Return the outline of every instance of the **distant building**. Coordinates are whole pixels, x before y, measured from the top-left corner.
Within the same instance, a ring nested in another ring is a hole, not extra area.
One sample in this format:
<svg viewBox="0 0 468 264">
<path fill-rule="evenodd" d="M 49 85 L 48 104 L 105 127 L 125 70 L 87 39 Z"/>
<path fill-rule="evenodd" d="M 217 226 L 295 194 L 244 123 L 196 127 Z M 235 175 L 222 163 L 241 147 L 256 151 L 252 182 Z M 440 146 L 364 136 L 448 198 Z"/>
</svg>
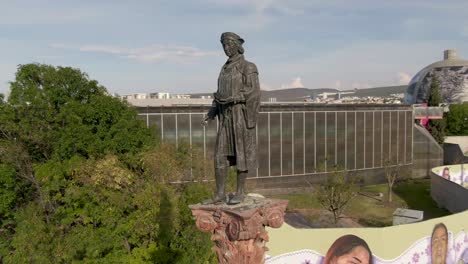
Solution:
<svg viewBox="0 0 468 264">
<path fill-rule="evenodd" d="M 148 94 L 144 93 L 134 93 L 136 94 L 132 94 L 124 95 L 120 96 L 121 99 L 126 100 L 135 100 L 146 99 L 148 98 Z"/>
<path fill-rule="evenodd" d="M 170 98 L 175 99 L 190 99 L 191 97 L 190 95 L 184 94 L 173 94 L 175 95 L 170 95 Z"/>
<path fill-rule="evenodd" d="M 418 104 L 427 103 L 428 99 L 428 94 L 432 79 L 435 75 L 440 83 L 441 94 L 445 103 L 451 103 L 464 102 L 468 101 L 468 60 L 465 60 L 458 58 L 455 50 L 444 50 L 444 59 L 431 64 L 419 71 L 412 79 L 405 94 L 404 100 L 406 104 Z"/>
<path fill-rule="evenodd" d="M 151 93 L 149 94 L 149 98 L 154 99 L 168 99 L 170 98 L 170 94 L 168 93 L 163 92 L 160 92 L 156 93 Z"/>
<path fill-rule="evenodd" d="M 182 94 L 172 94 L 165 92 L 159 92 L 155 93 L 138 93 L 126 95 L 119 96 L 122 100 L 126 100 L 127 101 L 132 100 L 136 100 L 157 99 L 190 99 L 191 97 L 190 95 Z"/>
</svg>

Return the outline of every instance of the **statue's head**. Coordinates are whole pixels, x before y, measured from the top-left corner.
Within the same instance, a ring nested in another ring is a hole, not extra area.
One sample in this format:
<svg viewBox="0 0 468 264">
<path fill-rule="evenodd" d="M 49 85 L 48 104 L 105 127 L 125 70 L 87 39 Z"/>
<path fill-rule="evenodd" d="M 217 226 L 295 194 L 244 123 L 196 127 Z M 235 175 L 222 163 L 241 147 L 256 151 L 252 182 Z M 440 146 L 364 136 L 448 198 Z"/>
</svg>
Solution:
<svg viewBox="0 0 468 264">
<path fill-rule="evenodd" d="M 230 32 L 226 32 L 221 35 L 221 41 L 225 53 L 228 57 L 232 57 L 238 54 L 243 54 L 244 52 L 242 45 L 244 41 L 241 37 L 234 33 Z"/>
</svg>

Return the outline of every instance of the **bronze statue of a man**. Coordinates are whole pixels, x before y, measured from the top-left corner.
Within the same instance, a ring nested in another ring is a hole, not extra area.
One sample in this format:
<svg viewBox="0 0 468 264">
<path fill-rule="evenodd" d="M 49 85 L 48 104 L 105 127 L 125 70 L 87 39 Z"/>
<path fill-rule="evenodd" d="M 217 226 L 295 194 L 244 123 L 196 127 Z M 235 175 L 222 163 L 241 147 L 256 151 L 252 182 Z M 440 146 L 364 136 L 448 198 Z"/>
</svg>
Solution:
<svg viewBox="0 0 468 264">
<path fill-rule="evenodd" d="M 233 205 L 242 202 L 244 198 L 244 190 L 245 182 L 248 172 L 257 169 L 257 158 L 256 137 L 255 128 L 260 105 L 260 90 L 257 67 L 254 64 L 244 59 L 244 50 L 242 46 L 244 40 L 236 34 L 231 32 L 226 32 L 221 35 L 221 42 L 225 53 L 229 58 L 222 68 L 218 80 L 218 89 L 214 96 L 213 104 L 202 124 L 206 125 L 208 121 L 218 117 L 219 123 L 214 159 L 215 167 L 216 193 L 212 199 L 203 203 L 213 203 L 226 202 Z M 228 171 L 230 166 L 236 166 L 237 170 L 237 193 L 226 201 L 225 188 Z"/>
</svg>

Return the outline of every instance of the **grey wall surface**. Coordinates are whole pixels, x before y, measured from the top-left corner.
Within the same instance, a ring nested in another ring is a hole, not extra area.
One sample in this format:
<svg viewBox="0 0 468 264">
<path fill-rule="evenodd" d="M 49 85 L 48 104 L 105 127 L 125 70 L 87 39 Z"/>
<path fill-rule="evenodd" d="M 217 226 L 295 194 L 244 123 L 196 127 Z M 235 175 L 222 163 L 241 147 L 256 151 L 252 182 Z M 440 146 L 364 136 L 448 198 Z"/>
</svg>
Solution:
<svg viewBox="0 0 468 264">
<path fill-rule="evenodd" d="M 439 207 L 445 208 L 451 212 L 456 213 L 464 211 L 468 209 L 468 190 L 462 186 L 454 182 L 447 180 L 442 177 L 431 171 L 430 175 L 431 179 L 431 195 L 434 201 L 436 201 Z"/>
<path fill-rule="evenodd" d="M 465 156 L 461 149 L 459 144 L 445 143 L 443 145 L 444 155 L 443 164 L 446 165 L 457 164 L 464 163 L 468 163 L 468 156 Z"/>
<path fill-rule="evenodd" d="M 445 138 L 445 143 L 459 144 L 457 145 L 459 145 L 462 152 L 467 154 L 468 156 L 468 136 L 449 136 Z"/>
<path fill-rule="evenodd" d="M 427 177 L 431 174 L 431 169 L 435 167 L 443 164 L 443 151 L 442 147 L 438 144 L 427 130 L 423 127 L 417 124 L 414 124 L 414 133 L 413 142 L 414 146 L 413 161 L 413 169 L 412 174 L 413 178 L 422 178 Z"/>
<path fill-rule="evenodd" d="M 393 105 L 338 105 L 294 104 L 262 104 L 256 128 L 259 166 L 257 170 L 251 173 L 250 178 L 255 178 L 256 188 L 295 187 L 302 187 L 318 182 L 337 167 L 341 170 L 351 171 L 369 183 L 384 181 L 383 166 L 387 160 L 392 165 L 401 165 L 409 170 L 413 162 L 413 114 L 411 106 Z M 214 146 L 216 139 L 217 119 L 204 128 L 200 123 L 209 107 L 188 105 L 186 106 L 154 107 L 137 107 L 140 116 L 149 126 L 154 128 L 163 141 L 178 144 L 184 142 L 203 150 L 204 159 L 212 160 Z"/>
</svg>

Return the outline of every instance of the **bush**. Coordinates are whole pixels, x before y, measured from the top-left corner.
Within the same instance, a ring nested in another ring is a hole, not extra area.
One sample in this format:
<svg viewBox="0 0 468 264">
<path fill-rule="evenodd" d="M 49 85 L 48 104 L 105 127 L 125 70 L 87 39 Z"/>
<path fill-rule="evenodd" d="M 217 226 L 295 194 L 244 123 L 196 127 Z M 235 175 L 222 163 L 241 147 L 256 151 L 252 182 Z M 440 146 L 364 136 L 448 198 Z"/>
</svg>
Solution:
<svg viewBox="0 0 468 264">
<path fill-rule="evenodd" d="M 453 136 L 468 136 L 468 102 L 460 104 L 454 104 L 450 105 L 450 111 L 446 114 L 447 130 L 447 134 Z"/>
</svg>

